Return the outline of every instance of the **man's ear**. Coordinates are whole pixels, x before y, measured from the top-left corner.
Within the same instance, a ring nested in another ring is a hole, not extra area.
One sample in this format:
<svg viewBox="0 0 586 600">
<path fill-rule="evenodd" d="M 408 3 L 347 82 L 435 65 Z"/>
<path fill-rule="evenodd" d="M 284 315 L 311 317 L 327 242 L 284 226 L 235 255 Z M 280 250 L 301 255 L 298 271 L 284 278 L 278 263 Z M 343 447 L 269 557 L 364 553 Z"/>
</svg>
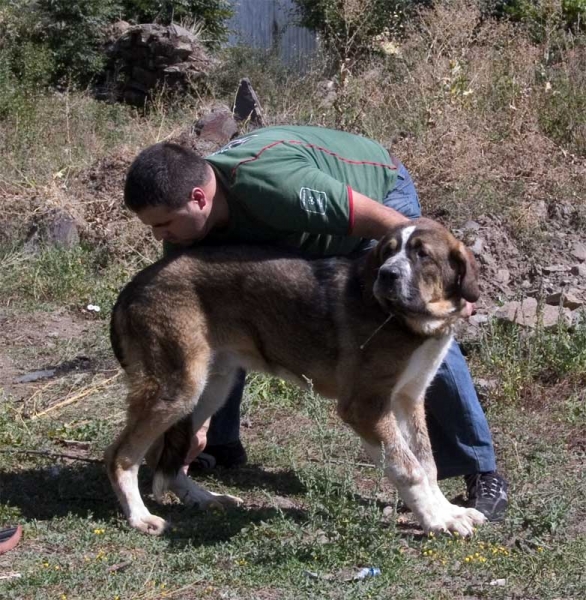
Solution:
<svg viewBox="0 0 586 600">
<path fill-rule="evenodd" d="M 207 202 L 206 195 L 204 191 L 201 187 L 194 187 L 191 192 L 190 196 L 190 200 L 196 202 L 201 210 L 206 206 Z"/>
<path fill-rule="evenodd" d="M 452 253 L 452 257 L 456 263 L 459 275 L 459 281 L 460 293 L 463 298 L 469 302 L 476 302 L 480 296 L 480 292 L 478 280 L 478 267 L 475 259 L 471 251 L 460 241 L 457 247 Z"/>
</svg>

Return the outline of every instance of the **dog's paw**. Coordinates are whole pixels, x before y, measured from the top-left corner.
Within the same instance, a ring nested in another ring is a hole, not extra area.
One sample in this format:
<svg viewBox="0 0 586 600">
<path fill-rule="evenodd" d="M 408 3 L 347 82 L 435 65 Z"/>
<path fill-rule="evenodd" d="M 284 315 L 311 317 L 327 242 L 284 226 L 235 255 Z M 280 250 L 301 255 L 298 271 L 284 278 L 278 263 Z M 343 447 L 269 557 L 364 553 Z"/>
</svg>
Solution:
<svg viewBox="0 0 586 600">
<path fill-rule="evenodd" d="M 163 519 L 149 513 L 140 517 L 134 518 L 130 517 L 129 522 L 132 527 L 144 533 L 152 535 L 162 535 L 168 527 L 168 523 Z"/>
<path fill-rule="evenodd" d="M 212 492 L 208 492 L 213 496 L 213 499 L 207 507 L 212 509 L 216 508 L 235 507 L 239 506 L 243 504 L 243 500 L 240 498 L 235 496 L 224 494 L 217 494 Z"/>
<path fill-rule="evenodd" d="M 234 496 L 218 494 L 209 491 L 199 486 L 189 478 L 185 477 L 178 477 L 171 485 L 171 489 L 184 504 L 189 507 L 195 507 L 201 510 L 207 510 L 222 509 L 228 506 L 237 506 L 242 503 L 241 499 Z"/>
<path fill-rule="evenodd" d="M 476 526 L 486 522 L 486 517 L 481 513 L 475 509 L 459 507 L 454 505 L 449 505 L 449 508 L 443 508 L 440 514 L 436 514 L 423 525 L 424 529 L 426 533 L 438 533 L 457 534 L 463 537 L 470 537 L 474 532 Z"/>
</svg>

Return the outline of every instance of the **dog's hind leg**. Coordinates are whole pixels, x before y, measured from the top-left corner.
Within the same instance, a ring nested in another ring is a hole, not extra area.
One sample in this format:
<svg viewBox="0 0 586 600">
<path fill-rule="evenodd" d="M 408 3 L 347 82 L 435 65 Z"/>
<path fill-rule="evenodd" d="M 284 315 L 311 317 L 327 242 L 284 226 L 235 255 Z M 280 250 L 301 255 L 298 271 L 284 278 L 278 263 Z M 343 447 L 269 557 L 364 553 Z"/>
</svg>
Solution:
<svg viewBox="0 0 586 600">
<path fill-rule="evenodd" d="M 159 419 L 155 427 L 148 416 L 144 418 L 139 415 L 135 416 L 131 414 L 129 418 L 129 423 L 111 446 L 107 449 L 105 459 L 108 475 L 114 490 L 122 506 L 124 512 L 131 526 L 143 532 L 158 535 L 165 531 L 166 521 L 150 513 L 144 504 L 138 488 L 138 470 L 144 456 L 150 446 L 158 436 L 163 434 L 167 424 Z"/>
<path fill-rule="evenodd" d="M 172 437 L 174 431 L 181 425 L 184 431 L 188 430 L 190 435 L 199 430 L 206 420 L 222 407 L 233 387 L 238 367 L 227 357 L 218 356 L 212 363 L 206 386 L 191 415 L 167 433 L 166 438 Z M 187 448 L 184 448 L 183 455 L 176 457 L 175 467 L 172 475 L 165 474 L 159 468 L 156 473 L 153 487 L 156 496 L 160 496 L 163 488 L 170 489 L 186 506 L 195 506 L 201 509 L 206 509 L 241 504 L 242 500 L 234 496 L 218 494 L 204 489 L 196 484 L 181 467 L 184 462 L 178 462 L 184 458 Z"/>
<path fill-rule="evenodd" d="M 131 526 L 143 532 L 158 535 L 164 531 L 166 524 L 164 520 L 151 514 L 143 503 L 138 487 L 138 470 L 143 458 L 151 446 L 170 428 L 184 417 L 189 414 L 205 386 L 207 371 L 207 361 L 192 359 L 191 363 L 179 372 L 174 373 L 166 379 L 169 383 L 163 386 L 155 378 L 137 377 L 131 382 L 128 397 L 127 425 L 112 445 L 107 449 L 105 459 L 108 475 Z"/>
</svg>

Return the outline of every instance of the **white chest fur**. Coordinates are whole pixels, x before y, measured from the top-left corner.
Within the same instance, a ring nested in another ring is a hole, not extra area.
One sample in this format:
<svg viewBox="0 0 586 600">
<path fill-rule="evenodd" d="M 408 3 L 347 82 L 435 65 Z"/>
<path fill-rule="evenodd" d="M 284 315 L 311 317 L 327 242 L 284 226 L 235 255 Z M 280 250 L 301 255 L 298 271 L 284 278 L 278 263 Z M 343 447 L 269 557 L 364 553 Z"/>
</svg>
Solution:
<svg viewBox="0 0 586 600">
<path fill-rule="evenodd" d="M 454 337 L 450 334 L 445 335 L 437 338 L 429 338 L 414 352 L 406 368 L 399 379 L 393 390 L 392 399 L 399 395 L 409 397 L 415 401 L 423 398 L 423 394 L 435 375 L 446 355 Z"/>
</svg>

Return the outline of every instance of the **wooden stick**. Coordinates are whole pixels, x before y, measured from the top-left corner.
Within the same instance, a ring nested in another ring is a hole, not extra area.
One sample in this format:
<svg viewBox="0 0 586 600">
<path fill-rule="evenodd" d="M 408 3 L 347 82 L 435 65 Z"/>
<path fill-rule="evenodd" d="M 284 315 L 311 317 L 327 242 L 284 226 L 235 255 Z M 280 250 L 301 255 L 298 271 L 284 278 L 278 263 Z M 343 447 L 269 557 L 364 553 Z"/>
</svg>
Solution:
<svg viewBox="0 0 586 600">
<path fill-rule="evenodd" d="M 86 389 L 81 392 L 54 405 L 32 416 L 29 420 L 34 420 L 52 411 L 72 404 L 91 394 L 95 391 L 113 381 L 121 375 L 122 371 L 119 371 L 112 377 L 103 381 L 96 385 Z"/>
<path fill-rule="evenodd" d="M 61 458 L 92 463 L 103 464 L 103 459 L 96 459 L 80 457 L 75 455 L 63 453 L 59 453 L 43 450 L 31 450 L 10 448 L 8 449 L 0 449 L 0 453 L 9 454 L 28 454 L 44 456 L 54 458 Z"/>
</svg>

